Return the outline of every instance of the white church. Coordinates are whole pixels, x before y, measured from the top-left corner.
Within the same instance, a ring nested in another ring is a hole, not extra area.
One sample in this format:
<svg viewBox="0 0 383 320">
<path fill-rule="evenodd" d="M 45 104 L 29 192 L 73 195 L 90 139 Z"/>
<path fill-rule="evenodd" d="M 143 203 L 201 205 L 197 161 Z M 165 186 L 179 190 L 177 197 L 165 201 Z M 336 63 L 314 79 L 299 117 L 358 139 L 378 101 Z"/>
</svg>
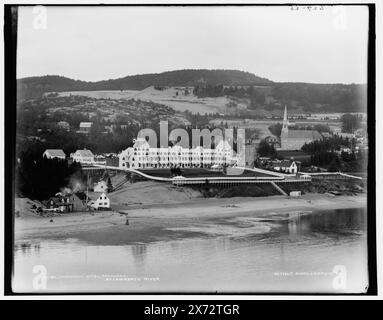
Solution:
<svg viewBox="0 0 383 320">
<path fill-rule="evenodd" d="M 285 106 L 283 123 L 282 127 L 281 136 L 281 148 L 278 150 L 300 150 L 305 143 L 309 143 L 313 141 L 322 139 L 322 135 L 318 131 L 314 130 L 295 130 L 289 129 L 289 125 L 287 113 L 287 107 Z"/>
</svg>

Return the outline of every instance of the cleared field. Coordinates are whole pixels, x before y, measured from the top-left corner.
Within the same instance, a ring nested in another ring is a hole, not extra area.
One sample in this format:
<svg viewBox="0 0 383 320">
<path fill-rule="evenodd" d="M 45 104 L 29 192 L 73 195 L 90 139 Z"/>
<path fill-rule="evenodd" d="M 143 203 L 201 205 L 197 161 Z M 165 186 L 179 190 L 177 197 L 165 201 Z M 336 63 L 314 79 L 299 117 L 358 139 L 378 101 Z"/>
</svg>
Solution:
<svg viewBox="0 0 383 320">
<path fill-rule="evenodd" d="M 152 86 L 140 91 L 130 90 L 90 91 L 82 91 L 60 92 L 59 96 L 80 95 L 98 99 L 139 99 L 145 101 L 150 101 L 166 105 L 174 109 L 174 110 L 182 112 L 186 110 L 196 114 L 197 113 L 203 114 L 208 113 L 220 113 L 229 114 L 235 110 L 247 108 L 245 104 L 238 103 L 236 108 L 227 107 L 231 99 L 226 97 L 206 98 L 199 98 L 192 94 L 193 87 L 188 87 L 189 94 L 185 95 L 185 87 L 171 87 L 161 90 L 157 90 Z"/>
<path fill-rule="evenodd" d="M 130 99 L 134 97 L 140 91 L 132 90 L 111 90 L 109 91 L 76 91 L 62 92 L 58 92 L 59 96 L 64 96 L 77 95 L 84 96 L 97 99 Z"/>
<path fill-rule="evenodd" d="M 171 87 L 161 90 L 157 90 L 153 87 L 148 87 L 138 93 L 134 98 L 146 101 L 151 101 L 167 105 L 177 111 L 184 112 L 182 111 L 188 110 L 193 113 L 198 113 L 202 114 L 209 113 L 227 113 L 230 111 L 227 105 L 231 100 L 226 97 L 206 98 L 199 98 L 192 94 L 192 87 L 188 87 L 189 94 L 185 95 L 185 87 Z M 247 107 L 245 106 L 239 106 L 240 108 Z"/>
</svg>

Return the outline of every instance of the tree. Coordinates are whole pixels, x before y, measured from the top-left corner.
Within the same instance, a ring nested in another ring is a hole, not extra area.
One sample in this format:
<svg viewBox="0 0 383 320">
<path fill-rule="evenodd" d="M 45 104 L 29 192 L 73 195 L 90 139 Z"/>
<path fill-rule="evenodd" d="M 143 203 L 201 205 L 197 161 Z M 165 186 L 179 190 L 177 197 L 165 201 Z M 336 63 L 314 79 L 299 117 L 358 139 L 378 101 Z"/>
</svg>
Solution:
<svg viewBox="0 0 383 320">
<path fill-rule="evenodd" d="M 282 136 L 281 135 L 282 125 L 281 123 L 276 123 L 278 124 L 274 124 L 268 127 L 269 131 L 274 135 L 278 137 Z"/>
<path fill-rule="evenodd" d="M 353 133 L 353 132 L 361 127 L 361 123 L 360 118 L 356 115 L 349 114 L 345 114 L 341 117 L 342 125 L 342 132 L 349 133 Z"/>
<path fill-rule="evenodd" d="M 237 103 L 236 102 L 231 100 L 232 101 L 230 101 L 225 105 L 229 108 L 236 108 L 237 107 Z"/>
<path fill-rule="evenodd" d="M 250 96 L 250 103 L 248 107 L 248 108 L 252 110 L 256 110 L 258 106 L 257 100 L 256 97 L 252 96 Z"/>
<path fill-rule="evenodd" d="M 330 127 L 328 125 L 322 124 L 316 124 L 313 128 L 313 130 L 315 130 L 319 132 L 319 133 L 326 132 L 331 132 Z"/>
<path fill-rule="evenodd" d="M 107 185 L 108 191 L 109 193 L 113 191 L 114 189 L 113 185 L 109 176 L 107 180 Z"/>
<path fill-rule="evenodd" d="M 265 96 L 264 92 L 260 92 L 257 96 L 256 98 L 256 102 L 262 105 L 264 104 L 266 100 L 266 96 Z"/>
<path fill-rule="evenodd" d="M 351 145 L 352 140 L 345 138 L 337 136 L 332 137 L 320 140 L 318 140 L 308 143 L 304 144 L 301 149 L 306 152 L 313 154 L 323 152 L 333 152 L 339 150 L 340 150 L 341 145 L 342 146 L 350 147 Z"/>
<path fill-rule="evenodd" d="M 269 145 L 263 138 L 260 143 L 257 150 L 258 155 L 262 157 L 275 157 L 277 153 L 274 147 L 275 146 Z"/>
<path fill-rule="evenodd" d="M 330 163 L 329 168 L 328 166 L 328 171 L 331 172 L 336 172 L 340 171 L 341 167 L 341 163 L 338 157 L 336 156 Z"/>
<path fill-rule="evenodd" d="M 82 180 L 82 174 L 81 165 L 74 163 L 69 166 L 67 161 L 55 158 L 51 159 L 43 158 L 41 154 L 37 156 L 30 152 L 27 153 L 23 152 L 20 156 L 20 160 L 16 166 L 17 194 L 21 196 L 28 197 L 32 199 L 44 200 L 56 194 L 60 189 L 69 185 L 70 183 L 71 177 L 77 176 L 80 181 Z"/>
</svg>

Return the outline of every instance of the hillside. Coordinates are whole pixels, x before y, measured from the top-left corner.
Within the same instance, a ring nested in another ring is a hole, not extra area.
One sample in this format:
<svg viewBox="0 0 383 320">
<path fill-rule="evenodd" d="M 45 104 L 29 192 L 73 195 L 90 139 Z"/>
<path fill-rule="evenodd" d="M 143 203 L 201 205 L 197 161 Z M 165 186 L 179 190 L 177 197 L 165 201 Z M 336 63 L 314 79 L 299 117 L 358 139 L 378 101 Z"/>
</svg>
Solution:
<svg viewBox="0 0 383 320">
<path fill-rule="evenodd" d="M 96 99 L 132 99 L 150 102 L 149 101 L 167 106 L 178 112 L 183 112 L 187 110 L 194 114 L 197 113 L 203 114 L 208 113 L 217 113 L 231 114 L 231 110 L 235 112 L 241 109 L 246 109 L 246 104 L 238 104 L 238 108 L 229 108 L 228 105 L 232 100 L 229 96 L 197 98 L 190 89 L 188 94 L 185 94 L 186 89 L 191 87 L 167 87 L 160 90 L 156 89 L 153 85 L 140 91 L 136 90 L 122 90 L 85 91 L 70 91 L 57 93 L 60 97 L 79 96 L 83 96 Z"/>
<path fill-rule="evenodd" d="M 50 76 L 23 78 L 18 80 L 18 101 L 39 98 L 46 92 L 58 92 L 63 95 L 77 94 L 99 99 L 137 99 L 164 104 L 179 112 L 187 110 L 193 113 L 210 113 L 241 114 L 245 108 L 249 116 L 280 115 L 286 104 L 291 112 L 329 113 L 336 112 L 367 112 L 367 84 L 329 84 L 297 83 L 291 82 L 279 83 L 258 77 L 251 73 L 235 70 L 179 70 L 155 74 L 148 74 L 129 76 L 123 78 L 94 82 L 88 82 L 57 76 Z"/>
<path fill-rule="evenodd" d="M 162 87 L 169 86 L 194 86 L 201 82 L 205 82 L 214 85 L 221 84 L 229 86 L 254 85 L 263 85 L 270 84 L 273 82 L 264 78 L 258 77 L 251 73 L 235 70 L 208 70 L 203 69 L 199 70 L 181 70 L 150 74 L 135 75 L 126 77 L 95 82 L 90 82 L 75 80 L 60 76 L 48 76 L 23 78 L 17 80 L 18 90 L 18 99 L 28 99 L 40 97 L 43 93 L 48 92 L 79 91 L 114 90 L 142 90 L 150 86 L 158 86 Z"/>
</svg>

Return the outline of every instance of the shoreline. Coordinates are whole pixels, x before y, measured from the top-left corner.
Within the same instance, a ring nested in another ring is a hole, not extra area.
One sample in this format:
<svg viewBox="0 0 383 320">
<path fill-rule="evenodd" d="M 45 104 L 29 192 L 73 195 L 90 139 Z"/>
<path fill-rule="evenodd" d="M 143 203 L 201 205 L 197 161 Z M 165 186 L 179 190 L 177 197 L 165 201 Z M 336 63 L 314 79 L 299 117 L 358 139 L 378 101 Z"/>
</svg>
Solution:
<svg viewBox="0 0 383 320">
<path fill-rule="evenodd" d="M 224 225 L 235 225 L 234 219 L 242 217 L 252 219 L 283 214 L 301 212 L 310 213 L 321 210 L 363 208 L 367 207 L 367 194 L 362 194 L 355 196 L 341 196 L 331 197 L 321 194 L 307 194 L 297 199 L 293 199 L 282 196 L 254 197 L 219 198 L 200 198 L 181 203 L 133 206 L 126 210 L 96 212 L 74 213 L 53 217 L 31 217 L 15 218 L 15 243 L 44 240 L 61 240 L 72 239 L 100 245 L 116 245 L 146 243 L 194 237 L 213 236 L 221 232 L 213 229 L 206 230 L 207 225 L 218 227 Z"/>
</svg>

